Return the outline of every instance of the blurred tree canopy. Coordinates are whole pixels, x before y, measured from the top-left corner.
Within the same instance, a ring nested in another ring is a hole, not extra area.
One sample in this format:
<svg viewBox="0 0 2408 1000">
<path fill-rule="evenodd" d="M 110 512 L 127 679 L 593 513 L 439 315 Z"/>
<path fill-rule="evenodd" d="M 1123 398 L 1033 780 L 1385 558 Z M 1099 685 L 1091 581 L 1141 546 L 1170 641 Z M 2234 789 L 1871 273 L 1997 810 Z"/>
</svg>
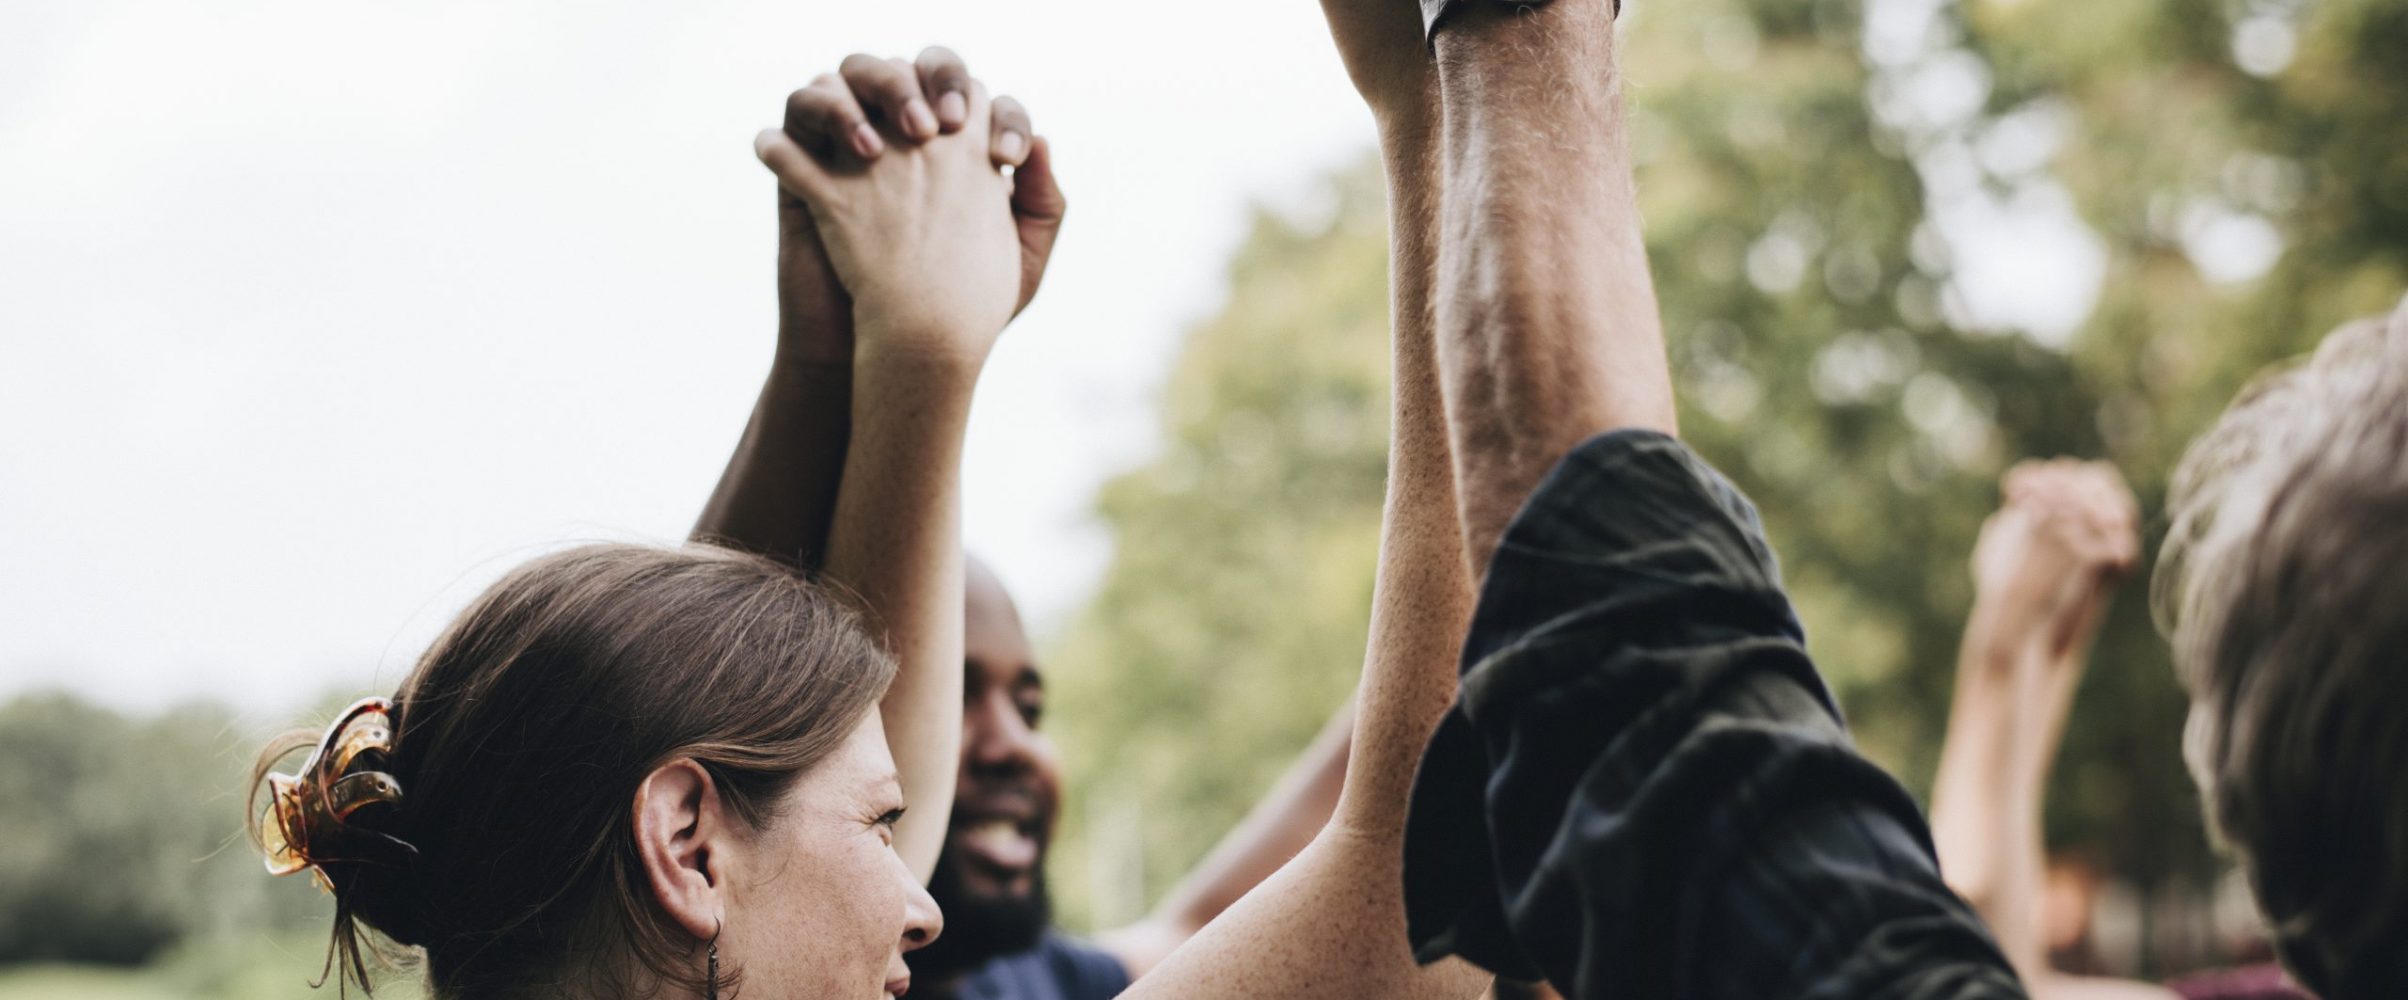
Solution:
<svg viewBox="0 0 2408 1000">
<path fill-rule="evenodd" d="M 2154 513 L 2179 448 L 2259 367 L 2305 350 L 2341 320 L 2389 309 L 2408 282 L 2407 8 L 2392 0 L 1702 0 L 1633 6 L 1624 41 L 1646 228 L 1682 398 L 1684 435 L 1751 493 L 1763 510 L 1818 656 L 1866 749 L 1918 789 L 1931 779 L 1971 589 L 1966 560 L 2004 468 L 2023 456 L 2080 455 L 2114 460 Z M 1386 401 L 1384 216 L 1378 170 L 1368 165 L 1325 181 L 1327 213 L 1261 213 L 1230 267 L 1227 303 L 1191 333 L 1162 391 L 1160 456 L 1108 484 L 1097 503 L 1116 550 L 1096 598 L 1052 648 L 1057 712 L 1073 777 L 1062 854 L 1091 864 L 1057 871 L 1068 917 L 1107 923 L 1135 916 L 1237 819 L 1352 686 L 1361 660 L 1381 498 Z M 2051 839 L 2146 887 L 2204 881 L 2214 870 L 2177 751 L 2183 704 L 2136 582 L 2119 599 L 2071 724 L 2051 803 Z M 2050 288 L 2011 284 L 2001 308 L 1994 275 L 2035 265 L 2071 275 Z M 2020 319 L 2038 295 L 2066 322 Z M 2037 218 L 2048 240 L 2001 220 Z"/>
<path fill-rule="evenodd" d="M 306 880 L 270 880 L 243 834 L 242 792 L 255 743 L 229 710 L 211 704 L 186 704 L 149 719 L 135 719 L 59 694 L 27 696 L 0 707 L 0 964 L 39 961 L 134 965 L 154 960 L 189 939 L 226 932 L 311 924 L 322 928 L 326 907 Z"/>
</svg>

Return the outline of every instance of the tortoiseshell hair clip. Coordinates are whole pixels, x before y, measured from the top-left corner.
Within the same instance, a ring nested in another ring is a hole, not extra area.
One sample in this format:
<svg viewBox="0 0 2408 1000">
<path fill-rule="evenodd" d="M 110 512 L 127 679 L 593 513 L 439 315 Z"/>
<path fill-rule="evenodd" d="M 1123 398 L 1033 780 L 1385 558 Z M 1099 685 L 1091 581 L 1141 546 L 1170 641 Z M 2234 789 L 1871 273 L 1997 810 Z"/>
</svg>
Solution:
<svg viewBox="0 0 2408 1000">
<path fill-rule="evenodd" d="M 405 863 L 417 853 L 410 844 L 389 835 L 352 826 L 348 820 L 361 810 L 373 806 L 399 807 L 403 795 L 399 781 L 385 770 L 394 740 L 393 706 L 389 699 L 369 697 L 356 702 L 337 717 L 296 774 L 272 773 L 267 778 L 271 796 L 260 829 L 266 869 L 276 876 L 314 869 L 320 884 L 332 891 L 323 867 L 327 863 Z"/>
</svg>

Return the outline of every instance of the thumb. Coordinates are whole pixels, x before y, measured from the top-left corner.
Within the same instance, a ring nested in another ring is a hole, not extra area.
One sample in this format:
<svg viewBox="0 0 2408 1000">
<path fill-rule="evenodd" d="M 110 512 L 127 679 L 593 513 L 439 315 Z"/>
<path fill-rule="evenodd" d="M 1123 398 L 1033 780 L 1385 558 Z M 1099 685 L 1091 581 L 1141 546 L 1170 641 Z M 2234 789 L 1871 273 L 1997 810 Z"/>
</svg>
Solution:
<svg viewBox="0 0 2408 1000">
<path fill-rule="evenodd" d="M 1044 136 L 1033 137 L 1027 158 L 1013 173 L 1012 212 L 1022 221 L 1024 230 L 1030 223 L 1044 223 L 1057 229 L 1066 210 L 1066 200 L 1058 185 L 1050 160 L 1050 143 Z"/>
<path fill-rule="evenodd" d="M 1049 142 L 1041 136 L 1031 139 L 1028 156 L 1013 173 L 1013 189 L 1010 201 L 1022 253 L 1022 273 L 1021 292 L 1015 315 L 1029 304 L 1041 283 L 1066 210 L 1066 203 L 1051 170 Z"/>
</svg>

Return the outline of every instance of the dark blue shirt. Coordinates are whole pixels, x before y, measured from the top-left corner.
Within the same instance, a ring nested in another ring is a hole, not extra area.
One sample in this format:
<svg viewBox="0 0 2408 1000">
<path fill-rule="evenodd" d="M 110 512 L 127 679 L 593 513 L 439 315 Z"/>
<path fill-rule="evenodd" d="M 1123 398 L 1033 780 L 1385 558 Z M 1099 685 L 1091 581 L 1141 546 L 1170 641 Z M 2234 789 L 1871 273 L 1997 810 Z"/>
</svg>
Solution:
<svg viewBox="0 0 2408 1000">
<path fill-rule="evenodd" d="M 2022 998 L 2023 989 L 1975 914 L 1942 883 L 1924 818 L 1905 790 L 1853 749 L 1832 698 L 1814 669 L 1755 511 L 1738 490 L 1677 441 L 1656 432 L 1619 431 L 1576 448 L 1535 492 L 1510 527 L 1485 579 L 1463 658 L 1462 691 L 1424 756 L 1406 835 L 1406 891 L 1411 942 L 1424 962 L 1455 954 L 1514 979 L 1547 979 L 1570 997 L 1880 1000 L 1884 998 Z"/>
<path fill-rule="evenodd" d="M 993 959 L 964 977 L 954 994 L 960 1000 L 1110 1000 L 1127 988 L 1132 980 L 1118 959 L 1108 953 L 1074 941 L 1049 929 L 1033 949 Z"/>
</svg>

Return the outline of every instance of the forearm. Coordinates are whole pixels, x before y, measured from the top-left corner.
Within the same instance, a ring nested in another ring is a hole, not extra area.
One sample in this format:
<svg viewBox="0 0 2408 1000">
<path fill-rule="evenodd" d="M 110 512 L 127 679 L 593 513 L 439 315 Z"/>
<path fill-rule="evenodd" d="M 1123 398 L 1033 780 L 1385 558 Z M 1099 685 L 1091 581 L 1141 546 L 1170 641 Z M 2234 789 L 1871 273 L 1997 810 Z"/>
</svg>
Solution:
<svg viewBox="0 0 2408 1000">
<path fill-rule="evenodd" d="M 1931 824 L 1942 867 L 1951 886 L 1989 916 L 1988 901 L 1998 886 L 2001 856 L 1993 837 L 2009 812 L 2004 802 L 2020 770 L 2014 759 L 2018 718 L 2016 677 L 2020 645 L 2002 634 L 2002 615 L 1994 601 L 1978 601 L 1968 616 L 1960 646 L 1955 687 L 1932 793 Z"/>
<path fill-rule="evenodd" d="M 817 569 L 823 562 L 845 457 L 850 420 L 852 373 L 850 362 L 803 358 L 781 346 L 737 449 L 693 528 L 693 539 L 760 553 L 804 569 Z"/>
<path fill-rule="evenodd" d="M 1602 431 L 1630 426 L 1673 431 L 1674 413 L 1655 294 L 1645 258 L 1611 13 L 1606 3 L 1558 3 L 1527 12 L 1489 3 L 1469 7 L 1437 37 L 1441 85 L 1448 110 L 1443 138 L 1448 183 L 1437 315 L 1447 406 L 1468 551 L 1481 567 L 1522 501 L 1573 446 Z"/>
<path fill-rule="evenodd" d="M 932 870 L 946 827 L 960 757 L 963 638 L 963 559 L 960 540 L 960 455 L 978 365 L 941 357 L 882 357 L 866 347 L 856 366 L 851 438 L 828 545 L 826 578 L 856 596 L 870 627 L 899 662 L 899 671 L 880 708 L 908 807 L 896 835 L 897 850 L 923 879 Z"/>
<path fill-rule="evenodd" d="M 1439 221 L 1439 159 L 1435 121 L 1390 119 L 1382 124 L 1382 150 L 1391 195 L 1392 392 L 1388 488 L 1365 667 L 1359 693 L 1356 732 L 1336 819 L 1361 835 L 1397 838 L 1422 747 L 1455 695 L 1459 654 L 1474 595 L 1457 508 L 1454 468 L 1440 381 L 1434 307 Z"/>
<path fill-rule="evenodd" d="M 2087 649 L 2104 608 L 2095 594 L 2083 594 L 2077 607 L 2058 609 L 2049 607 L 2050 579 L 2039 579 L 1978 599 L 1969 619 L 1960 658 L 1957 689 L 1934 788 L 1931 814 L 1934 838 L 1949 884 L 1978 910 L 2021 975 L 2036 984 L 2049 976 L 2041 914 L 2045 875 L 2044 813 L 2048 780 Z"/>
<path fill-rule="evenodd" d="M 1970 617 L 1960 656 L 1957 684 L 1932 795 L 1931 828 L 1942 871 L 1950 887 L 1966 899 L 1989 925 L 2003 952 L 2026 979 L 2041 971 L 2044 956 L 2038 923 L 2042 870 L 2040 835 L 2045 773 L 2031 758 L 2040 747 L 2034 731 L 2043 720 L 2034 710 L 2043 647 L 2038 635 L 1990 602 L 1982 602 Z"/>
</svg>

